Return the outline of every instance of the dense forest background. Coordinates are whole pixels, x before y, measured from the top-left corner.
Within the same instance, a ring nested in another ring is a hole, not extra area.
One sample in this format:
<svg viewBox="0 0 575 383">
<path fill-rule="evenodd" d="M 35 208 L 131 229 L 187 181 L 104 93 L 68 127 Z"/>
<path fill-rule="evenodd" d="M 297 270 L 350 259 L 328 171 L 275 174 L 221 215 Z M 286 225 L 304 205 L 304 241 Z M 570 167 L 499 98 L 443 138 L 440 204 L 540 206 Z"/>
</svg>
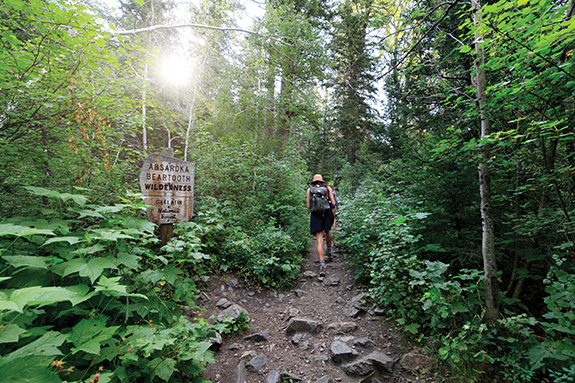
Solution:
<svg viewBox="0 0 575 383">
<path fill-rule="evenodd" d="M 255 284 L 281 289 L 296 278 L 310 242 L 304 192 L 313 174 L 320 173 L 338 189 L 340 234 L 337 240 L 368 294 L 417 344 L 448 367 L 455 382 L 575 382 L 575 134 L 574 2 L 565 0 L 440 1 L 348 0 L 261 0 L 258 14 L 247 13 L 239 0 L 120 0 L 113 2 L 82 0 L 3 0 L 0 9 L 0 381 L 82 382 L 201 381 L 201 371 L 213 358 L 204 339 L 216 331 L 225 333 L 241 327 L 236 323 L 209 324 L 204 319 L 186 320 L 183 315 L 194 304 L 203 274 L 235 272 Z M 176 226 L 176 236 L 166 245 L 159 242 L 156 226 L 146 220 L 137 180 L 144 156 L 169 148 L 196 167 L 194 221 Z"/>
</svg>

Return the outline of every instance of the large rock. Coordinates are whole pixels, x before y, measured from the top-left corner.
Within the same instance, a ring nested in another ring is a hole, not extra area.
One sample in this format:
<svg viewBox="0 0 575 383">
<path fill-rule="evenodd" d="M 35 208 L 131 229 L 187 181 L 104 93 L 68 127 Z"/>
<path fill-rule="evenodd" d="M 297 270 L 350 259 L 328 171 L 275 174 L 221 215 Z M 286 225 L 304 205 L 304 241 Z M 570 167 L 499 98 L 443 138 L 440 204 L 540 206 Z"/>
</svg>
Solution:
<svg viewBox="0 0 575 383">
<path fill-rule="evenodd" d="M 391 357 L 378 351 L 373 351 L 368 355 L 364 358 L 369 361 L 374 365 L 376 369 L 380 371 L 389 373 L 393 373 L 393 367 L 396 361 Z"/>
<path fill-rule="evenodd" d="M 225 298 L 221 298 L 216 304 L 216 307 L 220 309 L 225 309 L 229 308 L 232 304 L 230 301 Z"/>
<path fill-rule="evenodd" d="M 338 322 L 336 323 L 332 323 L 328 325 L 327 330 L 330 332 L 337 334 L 347 334 L 352 332 L 356 330 L 358 325 L 354 322 Z"/>
<path fill-rule="evenodd" d="M 244 338 L 245 341 L 252 342 L 266 342 L 268 341 L 269 333 L 266 331 L 263 332 L 255 333 L 248 336 Z"/>
<path fill-rule="evenodd" d="M 287 335 L 291 335 L 297 333 L 303 332 L 308 333 L 316 333 L 320 331 L 321 327 L 321 323 L 307 318 L 296 317 L 289 320 L 288 325 L 286 331 Z"/>
<path fill-rule="evenodd" d="M 234 372 L 235 378 L 236 378 L 235 382 L 238 383 L 243 383 L 245 382 L 246 372 L 245 363 L 242 359 Z"/>
<path fill-rule="evenodd" d="M 246 369 L 251 372 L 256 372 L 262 369 L 266 366 L 267 362 L 267 357 L 263 354 L 259 354 L 250 360 L 246 365 Z"/>
<path fill-rule="evenodd" d="M 233 304 L 227 308 L 220 313 L 217 317 L 218 322 L 223 322 L 225 318 L 232 318 L 232 319 L 237 321 L 242 313 L 243 313 L 248 316 L 248 311 L 242 307 L 236 304 Z"/>
<path fill-rule="evenodd" d="M 296 296 L 300 298 L 307 294 L 307 292 L 303 290 L 299 289 L 295 289 L 294 292 Z"/>
<path fill-rule="evenodd" d="M 268 375 L 266 379 L 266 383 L 280 383 L 281 381 L 281 374 L 277 371 L 271 371 Z"/>
<path fill-rule="evenodd" d="M 358 317 L 358 316 L 364 311 L 353 306 L 347 306 L 343 309 L 344 311 L 344 315 L 354 318 Z"/>
<path fill-rule="evenodd" d="M 287 318 L 287 320 L 291 319 L 298 316 L 300 314 L 300 310 L 293 308 L 288 308 L 284 313 L 284 314 Z"/>
<path fill-rule="evenodd" d="M 348 303 L 346 308 L 345 309 L 345 314 L 350 317 L 354 318 L 365 311 L 365 308 L 362 302 L 362 300 L 366 298 L 368 294 L 362 293 L 353 297 Z"/>
<path fill-rule="evenodd" d="M 374 341 L 370 339 L 365 337 L 360 337 L 362 338 L 355 339 L 353 342 L 354 346 L 358 346 L 364 348 L 371 348 L 375 347 L 375 343 Z"/>
<path fill-rule="evenodd" d="M 341 367 L 346 374 L 350 376 L 365 376 L 373 372 L 374 372 L 375 368 L 372 362 L 364 358 L 352 362 Z"/>
<path fill-rule="evenodd" d="M 346 374 L 352 376 L 365 376 L 371 374 L 376 370 L 383 372 L 392 373 L 393 367 L 395 361 L 390 357 L 378 351 L 374 351 L 368 355 L 358 360 L 352 362 L 341 367 Z"/>
<path fill-rule="evenodd" d="M 350 305 L 355 306 L 359 308 L 360 308 L 364 305 L 361 302 L 363 299 L 367 297 L 367 294 L 363 293 L 361 293 L 359 294 L 354 296 L 350 301 Z"/>
<path fill-rule="evenodd" d="M 337 364 L 348 362 L 356 358 L 359 354 L 345 343 L 336 339 L 332 344 L 330 350 L 330 354 L 333 361 Z"/>
</svg>

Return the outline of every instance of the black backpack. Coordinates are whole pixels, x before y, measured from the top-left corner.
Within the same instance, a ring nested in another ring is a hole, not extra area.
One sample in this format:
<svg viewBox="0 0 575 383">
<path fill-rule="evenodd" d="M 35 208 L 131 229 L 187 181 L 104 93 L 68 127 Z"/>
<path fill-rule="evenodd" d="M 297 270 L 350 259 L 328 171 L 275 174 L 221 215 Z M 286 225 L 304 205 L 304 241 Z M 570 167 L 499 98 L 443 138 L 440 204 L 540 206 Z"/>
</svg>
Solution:
<svg viewBox="0 0 575 383">
<path fill-rule="evenodd" d="M 310 186 L 310 208 L 311 212 L 319 213 L 318 212 L 322 213 L 326 210 L 330 210 L 330 206 L 327 187 L 323 186 Z"/>
</svg>

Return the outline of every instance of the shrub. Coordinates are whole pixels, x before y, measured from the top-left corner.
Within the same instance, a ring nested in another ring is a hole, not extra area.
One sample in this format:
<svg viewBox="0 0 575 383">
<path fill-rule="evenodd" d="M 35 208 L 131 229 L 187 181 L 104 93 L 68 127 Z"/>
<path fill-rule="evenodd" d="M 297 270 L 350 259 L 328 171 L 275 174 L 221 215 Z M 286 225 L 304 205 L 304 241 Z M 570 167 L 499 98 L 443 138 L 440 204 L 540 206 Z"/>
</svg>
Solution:
<svg viewBox="0 0 575 383">
<path fill-rule="evenodd" d="M 355 199 L 349 200 L 345 194 L 341 199 L 340 223 L 342 227 L 340 243 L 344 248 L 348 258 L 359 270 L 358 275 L 365 283 L 371 297 L 381 306 L 387 308 L 389 314 L 422 344 L 435 348 L 439 357 L 452 365 L 453 371 L 464 379 L 491 381 L 499 377 L 511 382 L 560 381 L 571 381 L 573 374 L 572 362 L 575 358 L 574 328 L 575 318 L 575 269 L 570 250 L 573 245 L 569 243 L 559 246 L 545 278 L 545 311 L 540 318 L 521 312 L 518 300 L 501 297 L 503 317 L 495 326 L 489 327 L 483 323 L 483 271 L 476 269 L 452 269 L 449 264 L 433 259 L 434 254 L 441 253 L 441 260 L 450 257 L 439 244 L 423 242 L 427 213 L 412 207 L 417 205 L 390 186 L 379 182 L 361 184 L 355 191 Z"/>
<path fill-rule="evenodd" d="M 168 251 L 160 255 L 152 224 L 139 218 L 143 205 L 129 202 L 112 206 L 90 206 L 86 196 L 63 194 L 39 188 L 28 188 L 35 194 L 61 201 L 59 209 L 44 212 L 51 219 L 14 217 L 0 223 L 0 261 L 2 268 L 0 296 L 0 381 L 25 380 L 47 382 L 74 381 L 167 382 L 202 381 L 201 372 L 213 358 L 204 339 L 214 332 L 214 328 L 202 320 L 190 321 L 183 316 L 183 308 L 193 305 L 197 289 L 183 267 L 194 267 L 202 256 L 192 236 L 186 243 L 173 242 L 164 249 Z M 166 282 L 160 292 L 153 288 L 160 280 Z"/>
<path fill-rule="evenodd" d="M 262 227 L 262 231 L 254 236 L 250 236 L 244 233 L 236 233 L 236 237 L 231 237 L 224 245 L 225 251 L 221 261 L 223 269 L 232 268 L 262 284 L 277 287 L 289 286 L 298 275 L 303 259 L 292 237 L 286 233 L 269 224 Z"/>
<path fill-rule="evenodd" d="M 306 213 L 305 194 L 301 165 L 290 159 L 277 158 L 271 154 L 264 156 L 258 155 L 250 145 L 241 146 L 232 151 L 214 144 L 210 156 L 202 159 L 198 166 L 198 175 L 197 189 L 198 202 L 196 206 L 197 220 L 209 229 L 201 237 L 206 246 L 204 251 L 212 256 L 213 265 L 224 271 L 232 270 L 247 279 L 262 285 L 278 287 L 289 285 L 297 276 L 305 255 L 311 243 L 309 232 L 309 219 Z"/>
</svg>

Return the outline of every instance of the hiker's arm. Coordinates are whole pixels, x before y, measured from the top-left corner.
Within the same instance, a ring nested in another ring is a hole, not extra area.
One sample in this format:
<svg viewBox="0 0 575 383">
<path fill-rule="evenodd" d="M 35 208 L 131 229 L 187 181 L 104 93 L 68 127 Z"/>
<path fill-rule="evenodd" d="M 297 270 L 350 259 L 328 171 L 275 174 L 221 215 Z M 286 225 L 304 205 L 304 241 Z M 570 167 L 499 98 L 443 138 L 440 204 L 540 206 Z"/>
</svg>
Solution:
<svg viewBox="0 0 575 383">
<path fill-rule="evenodd" d="M 311 208 L 310 203 L 310 190 L 308 187 L 306 195 L 307 209 L 310 209 Z"/>
<path fill-rule="evenodd" d="M 335 199 L 333 195 L 332 190 L 329 186 L 328 188 L 328 192 L 329 198 L 331 202 L 331 205 L 334 206 L 336 205 Z"/>
</svg>

